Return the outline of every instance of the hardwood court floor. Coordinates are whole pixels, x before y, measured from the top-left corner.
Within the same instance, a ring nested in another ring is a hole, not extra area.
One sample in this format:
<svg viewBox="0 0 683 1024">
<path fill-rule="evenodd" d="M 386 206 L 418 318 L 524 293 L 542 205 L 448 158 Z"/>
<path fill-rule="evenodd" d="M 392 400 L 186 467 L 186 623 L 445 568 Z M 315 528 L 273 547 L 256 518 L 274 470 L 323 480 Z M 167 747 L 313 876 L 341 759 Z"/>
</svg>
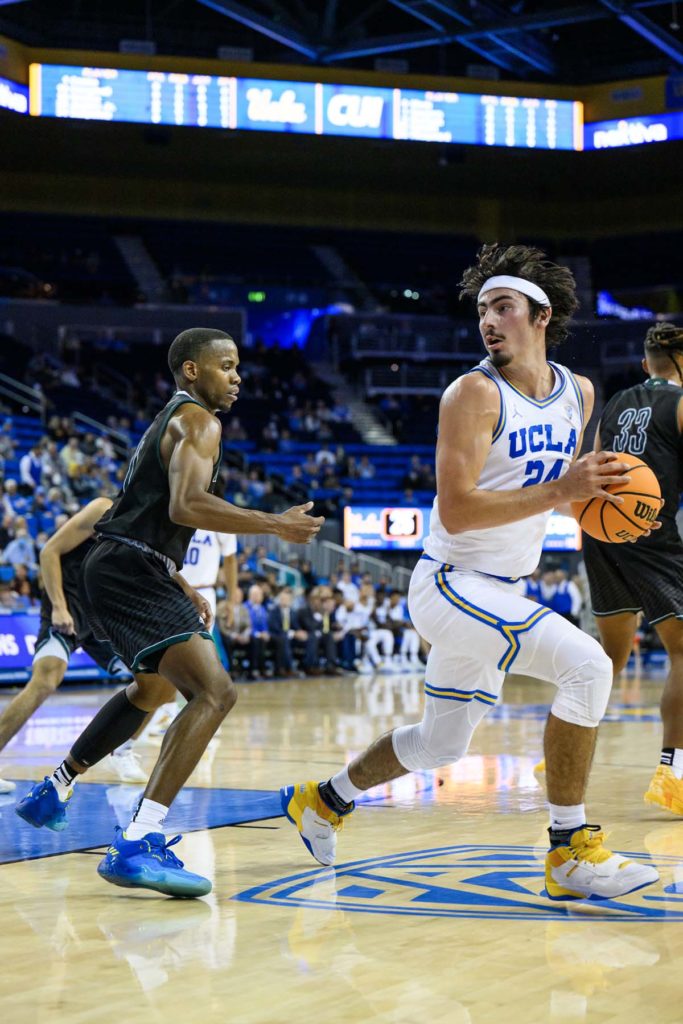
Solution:
<svg viewBox="0 0 683 1024">
<path fill-rule="evenodd" d="M 114 1021 L 255 1024 L 287 1022 L 443 1024 L 606 1022 L 661 1024 L 683 1021 L 683 822 L 643 803 L 642 796 L 658 758 L 660 677 L 617 685 L 600 737 L 589 797 L 590 818 L 610 829 L 610 845 L 657 861 L 662 882 L 618 902 L 555 904 L 541 896 L 546 823 L 543 788 L 531 770 L 540 755 L 543 723 L 553 688 L 531 681 L 508 679 L 502 703 L 478 729 L 468 758 L 446 770 L 407 777 L 377 791 L 354 814 L 341 835 L 338 871 L 316 867 L 294 830 L 281 816 L 246 821 L 279 810 L 272 794 L 283 782 L 326 777 L 383 730 L 420 717 L 421 678 L 385 677 L 243 685 L 237 707 L 194 777 L 177 819 L 199 830 L 186 834 L 178 852 L 190 867 L 214 878 L 214 892 L 204 900 L 182 902 L 107 886 L 96 874 L 98 855 L 141 787 L 106 785 L 102 771 L 77 787 L 71 817 L 72 849 L 97 842 L 99 848 L 60 853 L 48 844 L 55 838 L 26 827 L 13 813 L 13 798 L 0 798 L 0 861 L 0 897 L 0 1018 L 4 1024 L 107 1024 Z M 56 695 L 2 756 L 0 774 L 20 780 L 39 778 L 56 764 L 104 694 L 71 690 Z"/>
</svg>

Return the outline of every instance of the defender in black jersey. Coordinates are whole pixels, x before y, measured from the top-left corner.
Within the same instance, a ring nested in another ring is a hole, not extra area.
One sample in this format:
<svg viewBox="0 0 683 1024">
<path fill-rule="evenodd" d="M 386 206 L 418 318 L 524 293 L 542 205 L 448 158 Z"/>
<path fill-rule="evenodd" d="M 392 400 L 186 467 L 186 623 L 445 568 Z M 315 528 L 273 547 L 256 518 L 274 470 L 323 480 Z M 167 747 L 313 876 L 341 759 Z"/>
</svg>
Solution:
<svg viewBox="0 0 683 1024">
<path fill-rule="evenodd" d="M 97 870 L 104 879 L 118 885 L 149 888 L 174 896 L 202 896 L 210 891 L 212 882 L 186 870 L 170 849 L 162 830 L 168 808 L 198 762 L 210 740 L 236 700 L 236 690 L 217 653 L 206 622 L 175 580 L 195 528 L 241 534 L 275 534 L 286 540 L 305 544 L 316 535 L 324 519 L 308 516 L 312 502 L 276 515 L 235 507 L 214 495 L 220 459 L 222 428 L 215 411 L 229 411 L 239 394 L 238 353 L 233 339 L 219 331 L 197 328 L 182 332 L 169 347 L 169 366 L 179 390 L 151 425 L 135 451 L 120 496 L 96 527 L 98 541 L 84 562 L 82 582 L 89 618 L 96 636 L 109 639 L 117 653 L 137 672 L 159 672 L 189 701 L 167 731 L 160 755 L 139 805 L 127 830 L 118 836 Z M 129 710 L 112 698 L 87 728 L 89 748 L 103 746 L 132 726 Z M 77 742 L 61 768 L 72 779 L 86 767 Z"/>
<path fill-rule="evenodd" d="M 126 682 L 132 679 L 132 672 L 116 653 L 108 639 L 97 639 L 93 634 L 83 603 L 80 585 L 81 568 L 86 557 L 95 544 L 94 524 L 111 508 L 112 500 L 100 496 L 83 507 L 49 539 L 40 554 L 41 573 L 45 590 L 41 604 L 39 633 L 36 639 L 31 677 L 24 688 L 5 708 L 0 716 L 0 752 L 41 704 L 57 689 L 63 680 L 72 654 L 80 645 L 110 677 Z M 138 705 L 136 713 L 143 723 L 147 714 L 173 696 L 174 688 L 159 676 L 145 675 L 144 680 L 144 697 L 138 693 L 140 687 L 136 681 L 127 688 L 127 699 Z M 108 765 L 122 781 L 144 782 L 146 777 L 130 752 L 120 752 Z M 11 792 L 16 785 L 0 779 L 0 792 Z M 200 595 L 192 592 L 198 607 L 205 608 L 205 602 Z M 87 762 L 91 765 L 99 761 L 98 757 Z"/>
<path fill-rule="evenodd" d="M 639 611 L 643 613 L 658 634 L 670 658 L 670 671 L 662 694 L 663 746 L 660 765 L 644 798 L 683 815 L 683 599 L 683 543 L 675 520 L 683 490 L 683 328 L 661 323 L 647 331 L 643 367 L 649 379 L 617 394 L 607 403 L 602 415 L 595 446 L 640 456 L 658 478 L 665 503 L 659 516 L 662 527 L 632 544 L 609 544 L 584 536 L 584 553 L 593 609 L 604 648 L 613 661 L 615 675 L 625 667 L 633 644 Z"/>
</svg>

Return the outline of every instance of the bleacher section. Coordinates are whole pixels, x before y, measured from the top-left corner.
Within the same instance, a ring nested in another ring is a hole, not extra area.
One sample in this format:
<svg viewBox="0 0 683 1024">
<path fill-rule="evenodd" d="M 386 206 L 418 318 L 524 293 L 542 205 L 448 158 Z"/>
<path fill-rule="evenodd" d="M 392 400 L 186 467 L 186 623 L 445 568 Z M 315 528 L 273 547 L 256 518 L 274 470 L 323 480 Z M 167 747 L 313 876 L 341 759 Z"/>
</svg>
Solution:
<svg viewBox="0 0 683 1024">
<path fill-rule="evenodd" d="M 54 299 L 71 303 L 94 302 L 129 305 L 139 299 L 136 284 L 113 241 L 114 225 L 107 221 L 95 218 L 72 218 L 42 215 L 4 213 L 0 223 L 0 294 L 29 298 Z M 2 273 L 2 268 L 21 268 L 27 275 L 18 291 Z"/>
</svg>

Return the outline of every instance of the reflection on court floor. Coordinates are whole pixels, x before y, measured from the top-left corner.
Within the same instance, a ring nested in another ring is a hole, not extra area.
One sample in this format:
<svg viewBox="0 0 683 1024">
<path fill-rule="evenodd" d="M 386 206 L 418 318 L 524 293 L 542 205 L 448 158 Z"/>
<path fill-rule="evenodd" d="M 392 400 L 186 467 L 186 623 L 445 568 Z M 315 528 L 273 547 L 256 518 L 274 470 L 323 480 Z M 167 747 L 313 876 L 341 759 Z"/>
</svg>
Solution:
<svg viewBox="0 0 683 1024">
<path fill-rule="evenodd" d="M 381 733 L 420 718 L 424 678 L 420 675 L 269 682 L 241 688 L 237 706 L 173 807 L 168 830 L 186 832 L 177 850 L 189 867 L 213 879 L 214 891 L 203 900 L 183 901 L 106 886 L 94 869 L 117 824 L 125 824 L 142 787 L 120 784 L 98 767 L 77 787 L 66 833 L 36 831 L 16 817 L 12 807 L 31 783 L 53 769 L 110 690 L 63 690 L 50 699 L 1 756 L 0 775 L 18 780 L 18 794 L 0 798 L 0 959 L 0 1001 L 7 1024 L 108 1024 L 120 1018 L 131 1024 L 181 1020 L 189 1024 L 274 1024 L 321 1019 L 330 1024 L 595 1024 L 681 1024 L 679 964 L 683 958 L 683 821 L 642 801 L 662 740 L 657 708 L 663 679 L 628 676 L 617 684 L 599 739 L 588 798 L 589 813 L 608 830 L 610 847 L 656 863 L 661 882 L 616 902 L 553 904 L 542 895 L 547 819 L 544 778 L 532 770 L 542 754 L 544 721 L 555 689 L 541 683 L 510 678 L 500 703 L 477 730 L 467 758 L 437 771 L 414 773 L 368 792 L 339 835 L 337 870 L 318 867 L 281 813 L 277 791 L 283 783 L 328 777 Z M 141 751 L 143 766 L 150 771 L 159 752 L 152 746 Z"/>
</svg>

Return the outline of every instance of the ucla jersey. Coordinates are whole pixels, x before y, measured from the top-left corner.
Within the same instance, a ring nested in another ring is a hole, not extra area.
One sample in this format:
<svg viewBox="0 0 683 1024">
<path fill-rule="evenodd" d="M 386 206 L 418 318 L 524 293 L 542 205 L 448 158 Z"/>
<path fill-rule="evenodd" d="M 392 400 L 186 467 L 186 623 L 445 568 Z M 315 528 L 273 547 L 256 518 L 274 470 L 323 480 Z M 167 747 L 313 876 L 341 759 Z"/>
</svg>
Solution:
<svg viewBox="0 0 683 1024">
<path fill-rule="evenodd" d="M 528 397 L 511 384 L 486 358 L 470 372 L 482 373 L 495 383 L 500 395 L 500 413 L 494 429 L 492 445 L 477 485 L 480 490 L 514 490 L 558 479 L 566 470 L 575 457 L 583 425 L 583 398 L 579 387 L 569 369 L 551 362 L 555 377 L 554 389 L 546 399 L 538 400 Z M 516 578 L 530 574 L 539 563 L 549 510 L 506 525 L 454 534 L 448 533 L 439 518 L 438 494 L 434 501 L 430 522 L 430 531 L 424 545 L 425 553 L 439 562 L 500 577 Z"/>
<path fill-rule="evenodd" d="M 234 535 L 202 530 L 196 530 L 191 539 L 185 555 L 183 566 L 181 570 L 183 576 L 189 584 L 197 589 L 215 587 L 222 558 L 235 554 L 237 550 L 237 540 Z"/>
</svg>

